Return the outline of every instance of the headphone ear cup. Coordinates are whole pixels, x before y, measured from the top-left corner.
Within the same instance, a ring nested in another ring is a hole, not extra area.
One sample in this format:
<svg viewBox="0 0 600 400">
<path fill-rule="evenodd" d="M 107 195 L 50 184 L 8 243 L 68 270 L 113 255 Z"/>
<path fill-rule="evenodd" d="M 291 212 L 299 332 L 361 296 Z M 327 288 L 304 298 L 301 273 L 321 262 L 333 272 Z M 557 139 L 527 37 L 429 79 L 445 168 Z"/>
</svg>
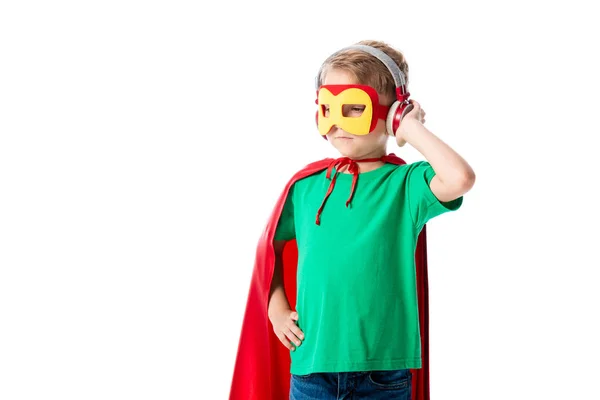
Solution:
<svg viewBox="0 0 600 400">
<path fill-rule="evenodd" d="M 408 114 L 414 107 L 411 103 L 407 104 L 396 101 L 390 107 L 386 121 L 386 129 L 388 134 L 395 137 L 395 133 L 398 129 L 402 120 L 406 114 Z M 401 147 L 407 142 L 403 140 L 397 144 Z"/>
<path fill-rule="evenodd" d="M 395 101 L 390 107 L 386 120 L 386 130 L 387 134 L 391 136 L 395 136 L 395 132 L 393 128 L 396 112 L 401 104 L 399 101 Z"/>
</svg>

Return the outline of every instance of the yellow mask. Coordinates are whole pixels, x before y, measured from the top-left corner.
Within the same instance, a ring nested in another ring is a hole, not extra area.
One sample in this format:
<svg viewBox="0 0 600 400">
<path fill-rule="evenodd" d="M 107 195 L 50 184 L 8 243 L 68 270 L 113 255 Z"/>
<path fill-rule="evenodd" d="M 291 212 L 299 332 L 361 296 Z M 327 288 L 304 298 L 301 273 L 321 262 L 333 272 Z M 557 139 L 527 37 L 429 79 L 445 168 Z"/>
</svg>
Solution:
<svg viewBox="0 0 600 400">
<path fill-rule="evenodd" d="M 373 131 L 377 124 L 378 119 L 386 120 L 389 108 L 380 104 L 377 92 L 374 88 L 366 85 L 323 85 L 318 89 L 316 103 L 318 104 L 317 119 L 318 130 L 321 135 L 326 135 L 334 125 L 351 134 L 358 135 L 365 135 Z"/>
</svg>

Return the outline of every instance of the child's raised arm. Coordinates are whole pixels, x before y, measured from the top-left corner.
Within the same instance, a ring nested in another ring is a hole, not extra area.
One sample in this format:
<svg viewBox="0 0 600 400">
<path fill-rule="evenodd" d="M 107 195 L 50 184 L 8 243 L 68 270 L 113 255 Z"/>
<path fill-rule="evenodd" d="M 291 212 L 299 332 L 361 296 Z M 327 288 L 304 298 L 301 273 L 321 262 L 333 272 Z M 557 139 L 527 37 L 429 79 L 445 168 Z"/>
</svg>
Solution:
<svg viewBox="0 0 600 400">
<path fill-rule="evenodd" d="M 460 155 L 423 125 L 425 113 L 418 102 L 411 100 L 414 108 L 402 119 L 402 123 L 396 133 L 396 141 L 400 146 L 403 141 L 407 142 L 423 155 L 430 164 L 436 174 L 432 179 L 430 183 L 431 190 L 438 200 L 445 202 L 451 201 L 463 195 L 473 187 L 475 180 L 475 174 L 472 168 Z"/>
</svg>

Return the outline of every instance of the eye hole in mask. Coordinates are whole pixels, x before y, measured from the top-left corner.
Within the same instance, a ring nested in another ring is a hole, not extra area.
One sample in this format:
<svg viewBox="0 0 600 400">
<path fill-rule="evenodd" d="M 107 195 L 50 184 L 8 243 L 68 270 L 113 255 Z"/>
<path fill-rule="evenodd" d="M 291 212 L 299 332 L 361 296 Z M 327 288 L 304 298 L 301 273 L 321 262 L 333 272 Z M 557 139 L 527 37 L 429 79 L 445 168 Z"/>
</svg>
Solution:
<svg viewBox="0 0 600 400">
<path fill-rule="evenodd" d="M 366 108 L 366 104 L 344 104 L 342 107 L 342 116 L 350 118 L 357 118 L 362 115 Z M 322 104 L 321 106 L 323 115 L 327 118 L 329 115 L 329 104 Z"/>
<path fill-rule="evenodd" d="M 364 104 L 344 104 L 342 107 L 342 113 L 344 117 L 355 118 L 360 117 L 366 109 L 366 105 Z"/>
</svg>

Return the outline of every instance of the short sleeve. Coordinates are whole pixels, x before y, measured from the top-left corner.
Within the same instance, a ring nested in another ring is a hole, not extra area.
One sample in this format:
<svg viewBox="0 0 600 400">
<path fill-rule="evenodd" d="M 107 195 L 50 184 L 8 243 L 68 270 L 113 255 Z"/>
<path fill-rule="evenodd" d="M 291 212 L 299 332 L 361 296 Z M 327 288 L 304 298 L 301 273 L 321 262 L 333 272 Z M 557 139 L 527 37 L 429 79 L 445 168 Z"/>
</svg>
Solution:
<svg viewBox="0 0 600 400">
<path fill-rule="evenodd" d="M 294 239 L 296 236 L 295 232 L 294 213 L 293 196 L 294 186 L 292 186 L 288 192 L 287 196 L 275 233 L 274 240 L 281 240 L 286 241 Z"/>
<path fill-rule="evenodd" d="M 440 202 L 431 190 L 429 184 L 436 173 L 428 161 L 421 161 L 411 164 L 406 178 L 408 203 L 415 226 L 419 229 L 431 219 L 444 213 L 458 210 L 461 206 L 463 202 L 463 195 L 449 202 Z"/>
</svg>

